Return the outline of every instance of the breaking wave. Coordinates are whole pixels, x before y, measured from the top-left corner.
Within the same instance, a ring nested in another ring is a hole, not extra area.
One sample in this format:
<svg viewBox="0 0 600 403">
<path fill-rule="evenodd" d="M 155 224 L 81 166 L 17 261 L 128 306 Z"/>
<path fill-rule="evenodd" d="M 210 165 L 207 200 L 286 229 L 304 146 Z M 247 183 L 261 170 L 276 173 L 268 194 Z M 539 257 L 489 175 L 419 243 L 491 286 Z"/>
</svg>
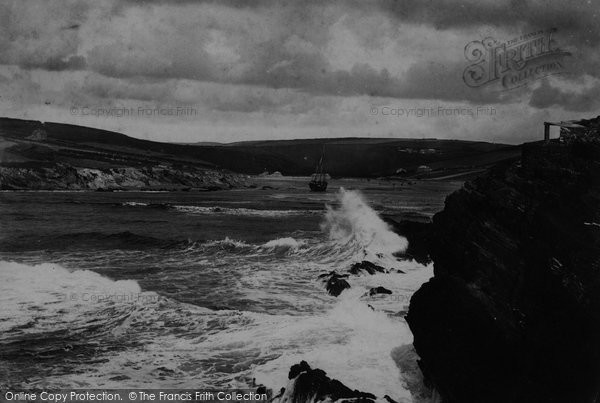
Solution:
<svg viewBox="0 0 600 403">
<path fill-rule="evenodd" d="M 135 276 L 141 280 L 114 280 L 92 271 L 69 269 L 57 264 L 24 264 L 0 261 L 1 282 L 0 289 L 0 353 L 11 365 L 0 376 L 19 383 L 25 378 L 37 385 L 68 385 L 136 388 L 150 383 L 155 387 L 224 387 L 247 386 L 254 379 L 276 390 L 286 384 L 289 367 L 303 359 L 351 387 L 382 395 L 387 394 L 399 402 L 411 401 L 410 387 L 419 388 L 422 382 L 413 366 L 415 358 L 411 350 L 393 350 L 411 343 L 413 338 L 400 313 L 406 311 L 411 293 L 431 276 L 431 266 L 425 269 L 411 261 L 398 262 L 393 254 L 408 247 L 406 239 L 394 233 L 357 191 L 339 191 L 336 202 L 326 208 L 319 228 L 276 233 L 271 240 L 251 241 L 236 239 L 234 230 L 226 238 L 211 240 L 159 239 L 127 232 L 104 233 L 82 232 L 66 235 L 58 241 L 97 246 L 71 257 L 67 267 L 103 269 L 115 276 Z M 391 273 L 348 277 L 351 287 L 337 298 L 328 295 L 317 275 L 333 270 L 346 271 L 351 263 L 365 259 L 389 268 L 401 268 L 406 274 Z M 128 208 L 167 208 L 187 214 L 239 214 L 278 217 L 307 211 L 235 209 L 128 202 L 121 206 Z M 369 288 L 384 285 L 394 294 L 368 297 Z M 56 357 L 57 365 L 48 365 L 46 357 Z M 118 251 L 129 245 L 130 251 Z M 40 365 L 32 371 L 30 364 Z"/>
<path fill-rule="evenodd" d="M 269 241 L 262 245 L 263 248 L 270 249 L 287 249 L 296 250 L 302 246 L 305 245 L 306 241 L 299 241 L 291 237 L 286 237 L 284 238 L 280 238 Z"/>
<path fill-rule="evenodd" d="M 330 240 L 337 246 L 351 249 L 359 259 L 364 259 L 388 264 L 395 261 L 393 254 L 405 251 L 408 246 L 407 239 L 393 232 L 389 227 L 379 216 L 375 210 L 371 208 L 358 191 L 348 191 L 342 188 L 337 196 L 339 203 L 338 207 L 327 206 L 325 219 L 321 225 L 321 229 L 326 232 Z"/>
<path fill-rule="evenodd" d="M 205 215 L 210 214 L 246 216 L 269 217 L 278 217 L 313 214 L 321 214 L 322 210 L 276 210 L 262 209 L 240 208 L 236 208 L 217 206 L 180 205 L 165 203 L 150 203 L 131 201 L 120 203 L 120 206 L 135 208 L 153 208 L 168 209 L 182 213 L 193 215 Z"/>
<path fill-rule="evenodd" d="M 326 240 L 315 238 L 313 234 L 300 233 L 293 237 L 289 236 L 271 240 L 261 244 L 254 244 L 228 237 L 220 240 L 190 240 L 184 241 L 148 239 L 142 236 L 138 239 L 136 235 L 127 233 L 110 236 L 94 234 L 94 241 L 118 241 L 133 242 L 134 246 L 144 242 L 149 245 L 182 249 L 187 252 L 208 253 L 227 251 L 237 254 L 265 254 L 274 253 L 279 256 L 286 255 L 294 256 L 301 255 L 309 256 L 324 262 L 353 262 L 368 260 L 389 268 L 398 264 L 394 254 L 405 251 L 408 245 L 407 240 L 391 230 L 359 192 L 340 189 L 333 205 L 327 205 L 320 227 Z M 256 210 L 252 209 L 190 206 L 177 206 L 170 206 L 179 211 L 194 214 L 233 214 L 277 217 L 293 214 L 306 214 L 305 210 Z M 137 207 L 140 203 L 128 202 Z"/>
<path fill-rule="evenodd" d="M 306 210 L 266 210 L 242 208 L 230 208 L 214 206 L 207 207 L 203 206 L 196 206 L 176 205 L 172 207 L 179 212 L 198 215 L 213 214 L 234 215 L 247 216 L 270 217 L 278 217 L 296 215 L 315 214 L 320 213 L 320 211 Z"/>
<path fill-rule="evenodd" d="M 158 300 L 158 295 L 150 292 L 142 292 L 138 282 L 131 280 L 114 281 L 88 270 L 71 271 L 59 265 L 46 263 L 35 265 L 29 265 L 12 262 L 0 261 L 0 268 L 3 280 L 0 284 L 0 303 L 3 307 L 0 313 L 0 356 L 17 359 L 29 356 L 39 357 L 59 355 L 80 355 L 84 357 L 125 344 L 118 339 L 132 314 L 146 303 Z M 102 346 L 93 340 L 104 340 Z"/>
</svg>

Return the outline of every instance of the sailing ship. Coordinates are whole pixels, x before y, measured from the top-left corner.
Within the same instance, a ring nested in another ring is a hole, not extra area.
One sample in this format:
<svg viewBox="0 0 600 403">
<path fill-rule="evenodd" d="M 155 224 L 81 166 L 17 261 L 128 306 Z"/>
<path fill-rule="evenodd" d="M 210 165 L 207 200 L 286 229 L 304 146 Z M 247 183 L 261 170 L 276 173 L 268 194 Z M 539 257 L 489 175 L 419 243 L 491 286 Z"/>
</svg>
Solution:
<svg viewBox="0 0 600 403">
<path fill-rule="evenodd" d="M 321 155 L 320 159 L 317 165 L 315 172 L 312 176 L 309 185 L 311 191 L 322 192 L 326 191 L 328 183 L 327 180 L 327 175 L 324 171 L 323 161 L 324 157 L 324 150 Z"/>
</svg>

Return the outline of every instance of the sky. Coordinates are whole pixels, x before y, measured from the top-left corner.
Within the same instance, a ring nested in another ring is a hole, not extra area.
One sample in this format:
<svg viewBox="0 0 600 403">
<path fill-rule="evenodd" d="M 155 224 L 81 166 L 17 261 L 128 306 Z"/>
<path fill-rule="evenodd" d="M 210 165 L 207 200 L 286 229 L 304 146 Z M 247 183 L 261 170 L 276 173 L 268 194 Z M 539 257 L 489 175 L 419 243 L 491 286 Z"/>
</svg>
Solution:
<svg viewBox="0 0 600 403">
<path fill-rule="evenodd" d="M 77 124 L 117 131 L 139 138 L 177 142 L 228 142 L 249 140 L 330 137 L 396 137 L 464 139 L 518 144 L 543 137 L 543 122 L 594 117 L 600 114 L 600 1 L 528 0 L 331 0 L 245 0 L 1 0 L 0 5 L 0 116 Z"/>
</svg>

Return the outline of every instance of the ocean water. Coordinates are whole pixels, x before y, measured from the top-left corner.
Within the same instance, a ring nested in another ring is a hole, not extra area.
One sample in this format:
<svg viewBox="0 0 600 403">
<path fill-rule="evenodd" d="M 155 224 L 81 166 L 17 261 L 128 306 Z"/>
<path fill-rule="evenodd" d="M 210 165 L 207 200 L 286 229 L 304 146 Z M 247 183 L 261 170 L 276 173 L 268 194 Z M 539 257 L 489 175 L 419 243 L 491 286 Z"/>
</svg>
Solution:
<svg viewBox="0 0 600 403">
<path fill-rule="evenodd" d="M 122 192 L 0 192 L 0 385 L 23 388 L 122 388 L 129 387 L 210 388 L 245 387 L 260 383 L 277 390 L 286 385 L 289 366 L 304 360 L 354 389 L 370 392 L 381 398 L 386 394 L 399 402 L 426 401 L 411 346 L 412 336 L 403 318 L 413 292 L 432 275 L 432 267 L 398 259 L 393 255 L 407 246 L 406 239 L 390 230 L 381 217 L 428 217 L 443 208 L 443 198 L 461 184 L 440 182 L 399 183 L 355 180 L 336 181 L 325 194 L 309 193 L 304 178 L 267 179 L 255 189 L 198 193 Z M 349 277 L 351 287 L 336 298 L 328 295 L 317 275 L 335 270 L 341 273 L 360 260 L 368 260 L 394 270 L 389 274 Z M 393 291 L 392 295 L 368 297 L 367 291 L 381 285 Z"/>
</svg>

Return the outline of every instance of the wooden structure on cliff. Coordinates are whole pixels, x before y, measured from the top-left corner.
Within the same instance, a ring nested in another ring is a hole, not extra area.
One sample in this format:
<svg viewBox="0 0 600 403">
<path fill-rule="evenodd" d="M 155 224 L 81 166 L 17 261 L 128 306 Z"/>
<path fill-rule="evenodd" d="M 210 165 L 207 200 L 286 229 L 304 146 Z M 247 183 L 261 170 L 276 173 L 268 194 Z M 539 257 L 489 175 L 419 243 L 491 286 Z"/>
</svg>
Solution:
<svg viewBox="0 0 600 403">
<path fill-rule="evenodd" d="M 556 126 L 560 127 L 560 139 L 567 140 L 575 136 L 586 136 L 592 134 L 600 134 L 600 115 L 595 118 L 589 119 L 554 122 L 544 122 L 544 141 L 550 141 L 550 126 Z"/>
</svg>

